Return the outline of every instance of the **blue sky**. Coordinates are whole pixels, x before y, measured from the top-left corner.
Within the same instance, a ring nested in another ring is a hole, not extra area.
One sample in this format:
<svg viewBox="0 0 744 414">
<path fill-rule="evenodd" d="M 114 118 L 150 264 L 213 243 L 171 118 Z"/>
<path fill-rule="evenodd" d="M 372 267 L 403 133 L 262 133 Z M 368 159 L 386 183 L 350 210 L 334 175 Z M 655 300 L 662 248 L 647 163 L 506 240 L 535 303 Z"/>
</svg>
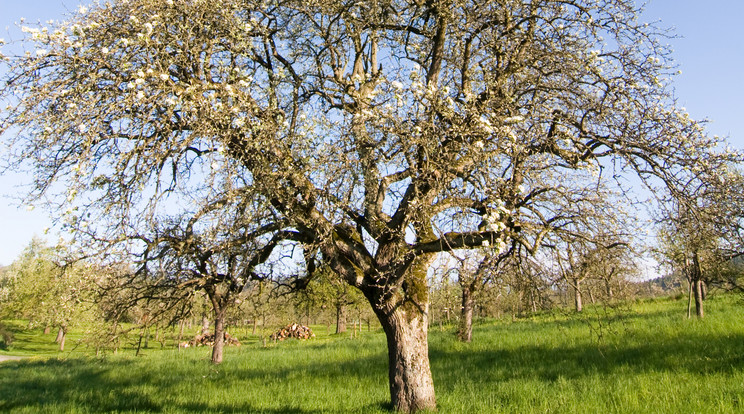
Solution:
<svg viewBox="0 0 744 414">
<path fill-rule="evenodd" d="M 707 128 L 710 134 L 728 137 L 732 147 L 744 149 L 744 119 L 742 99 L 744 95 L 744 81 L 741 76 L 744 65 L 744 25 L 740 23 L 744 12 L 744 2 L 737 0 L 711 0 L 704 2 L 697 0 L 651 0 L 646 9 L 644 21 L 661 21 L 664 26 L 673 27 L 679 38 L 670 40 L 675 52 L 674 57 L 683 73 L 675 80 L 676 94 L 680 102 L 696 120 L 706 118 L 712 121 Z M 0 265 L 10 264 L 35 235 L 46 237 L 52 242 L 58 237 L 53 230 L 46 236 L 42 235 L 44 230 L 52 225 L 44 211 L 38 209 L 29 211 L 9 197 L 22 193 L 20 184 L 29 182 L 33 178 L 10 173 L 0 176 Z M 76 0 L 0 0 L 0 37 L 8 40 L 19 35 L 14 25 L 23 17 L 30 21 L 60 20 L 68 10 L 75 10 L 80 2 Z"/>
</svg>

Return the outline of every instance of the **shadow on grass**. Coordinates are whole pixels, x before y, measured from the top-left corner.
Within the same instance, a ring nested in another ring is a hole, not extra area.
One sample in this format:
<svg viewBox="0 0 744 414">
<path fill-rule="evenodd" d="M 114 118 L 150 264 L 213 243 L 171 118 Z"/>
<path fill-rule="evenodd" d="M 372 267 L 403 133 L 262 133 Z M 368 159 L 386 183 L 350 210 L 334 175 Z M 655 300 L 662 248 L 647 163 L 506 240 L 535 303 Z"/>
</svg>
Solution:
<svg viewBox="0 0 744 414">
<path fill-rule="evenodd" d="M 647 372 L 693 373 L 697 375 L 733 373 L 744 369 L 744 334 L 712 335 L 687 333 L 674 340 L 661 336 L 634 335 L 633 344 L 613 345 L 600 345 L 588 343 L 574 346 L 559 346 L 541 345 L 521 346 L 510 349 L 480 349 L 464 345 L 459 349 L 446 349 L 435 347 L 429 351 L 436 383 L 442 390 L 464 381 L 484 384 L 508 380 L 535 379 L 546 382 L 552 382 L 560 378 L 571 380 L 597 374 L 607 375 L 637 374 Z"/>
<path fill-rule="evenodd" d="M 219 412 L 224 413 L 308 413 L 389 412 L 390 408 L 388 401 L 369 401 L 353 404 L 347 409 L 333 409 L 308 399 L 317 390 L 301 389 L 299 393 L 288 393 L 286 402 L 268 402 L 236 392 L 226 401 L 220 401 L 219 388 L 227 390 L 246 389 L 259 387 L 258 395 L 267 395 L 275 392 L 271 387 L 292 388 L 294 380 L 298 382 L 297 388 L 305 388 L 301 377 L 306 377 L 339 389 L 349 384 L 348 380 L 357 377 L 371 382 L 380 379 L 380 386 L 386 388 L 384 358 L 370 357 L 347 361 L 325 361 L 310 360 L 294 369 L 285 366 L 279 367 L 268 364 L 245 367 L 245 360 L 227 361 L 218 368 L 193 354 L 189 359 L 179 361 L 170 372 L 164 372 L 168 365 L 167 361 L 160 360 L 150 364 L 146 358 L 132 359 L 115 359 L 103 361 L 90 359 L 7 361 L 0 366 L 0 412 L 170 412 L 193 413 Z M 314 346 L 307 348 L 312 352 L 322 352 Z M 260 356 L 249 362 L 260 362 Z"/>
</svg>

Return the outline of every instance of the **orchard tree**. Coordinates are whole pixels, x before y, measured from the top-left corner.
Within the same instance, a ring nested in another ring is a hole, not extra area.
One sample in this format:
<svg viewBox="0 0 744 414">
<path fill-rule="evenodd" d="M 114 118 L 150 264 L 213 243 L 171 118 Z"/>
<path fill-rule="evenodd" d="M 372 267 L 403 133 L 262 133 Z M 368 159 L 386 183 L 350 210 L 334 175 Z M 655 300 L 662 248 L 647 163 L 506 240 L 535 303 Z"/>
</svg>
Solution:
<svg viewBox="0 0 744 414">
<path fill-rule="evenodd" d="M 192 301 L 194 293 L 201 292 L 206 295 L 213 318 L 214 343 L 211 362 L 217 364 L 222 363 L 225 340 L 225 325 L 228 312 L 245 298 L 245 293 L 250 293 L 248 286 L 251 282 L 265 280 L 269 267 L 269 259 L 274 252 L 279 252 L 277 245 L 292 236 L 279 231 L 282 226 L 273 221 L 273 216 L 264 215 L 268 210 L 258 208 L 254 199 L 245 197 L 250 193 L 242 190 L 239 195 L 222 194 L 192 214 L 187 213 L 156 223 L 144 231 L 127 233 L 124 238 L 130 245 L 129 256 L 134 257 L 135 275 L 148 294 L 139 296 L 149 302 L 156 302 L 161 311 L 183 306 L 183 301 Z M 126 279 L 119 285 L 125 289 L 130 284 Z M 206 321 L 202 333 L 207 334 L 209 325 Z"/>
<path fill-rule="evenodd" d="M 28 27 L 27 55 L 9 56 L 2 94 L 9 108 L 0 116 L 0 131 L 13 142 L 15 164 L 30 166 L 37 186 L 29 198 L 39 200 L 61 189 L 59 201 L 72 229 L 88 228 L 99 239 L 117 239 L 130 228 L 148 228 L 172 210 L 198 210 L 214 201 L 214 191 L 239 195 L 245 191 L 261 196 L 262 205 L 283 227 L 275 231 L 301 249 L 307 275 L 319 260 L 364 294 L 383 327 L 388 341 L 390 394 L 394 409 L 408 413 L 436 406 L 428 355 L 428 267 L 438 253 L 459 249 L 500 249 L 516 242 L 534 251 L 546 229 L 561 216 L 557 206 L 590 191 L 589 178 L 605 181 L 632 171 L 661 197 L 680 194 L 681 182 L 710 179 L 725 154 L 712 151 L 718 140 L 704 136 L 702 127 L 674 106 L 668 80 L 673 71 L 662 29 L 639 21 L 640 12 L 631 0 L 368 1 L 318 0 L 300 1 L 128 0 L 83 7 L 68 22 L 51 27 Z"/>
<path fill-rule="evenodd" d="M 347 323 L 349 308 L 365 301 L 357 291 L 353 290 L 347 283 L 336 276 L 331 270 L 326 267 L 322 267 L 316 271 L 312 279 L 304 289 L 313 301 L 320 303 L 321 307 L 331 305 L 335 317 L 336 325 L 335 333 L 339 334 L 347 331 Z"/>
<path fill-rule="evenodd" d="M 704 300 L 706 295 L 708 284 L 715 283 L 731 287 L 738 287 L 736 267 L 736 262 L 744 252 L 744 177 L 735 165 L 722 165 L 715 181 L 704 183 L 692 182 L 686 187 L 686 197 L 676 197 L 662 206 L 661 214 L 658 220 L 659 227 L 658 236 L 661 262 L 684 276 L 688 283 L 688 297 L 687 318 L 691 313 L 691 303 L 694 296 L 696 315 L 700 318 L 704 317 Z"/>
<path fill-rule="evenodd" d="M 583 309 L 584 293 L 590 281 L 594 279 L 610 278 L 617 269 L 609 268 L 610 274 L 604 275 L 610 262 L 619 260 L 620 255 L 628 253 L 632 237 L 630 228 L 631 220 L 616 198 L 604 193 L 598 188 L 588 204 L 577 210 L 570 221 L 550 234 L 544 244 L 549 258 L 560 278 L 573 290 L 575 310 L 580 313 Z"/>
<path fill-rule="evenodd" d="M 29 327 L 44 327 L 45 334 L 53 327 L 59 329 L 55 341 L 59 344 L 60 350 L 64 350 L 66 338 L 69 328 L 79 323 L 91 306 L 91 300 L 95 293 L 95 279 L 90 267 L 83 263 L 71 263 L 67 250 L 64 246 L 48 247 L 40 239 L 34 239 L 24 250 L 16 261 L 9 268 L 7 278 L 7 293 L 4 299 L 3 312 L 7 316 L 23 317 L 29 319 Z"/>
</svg>

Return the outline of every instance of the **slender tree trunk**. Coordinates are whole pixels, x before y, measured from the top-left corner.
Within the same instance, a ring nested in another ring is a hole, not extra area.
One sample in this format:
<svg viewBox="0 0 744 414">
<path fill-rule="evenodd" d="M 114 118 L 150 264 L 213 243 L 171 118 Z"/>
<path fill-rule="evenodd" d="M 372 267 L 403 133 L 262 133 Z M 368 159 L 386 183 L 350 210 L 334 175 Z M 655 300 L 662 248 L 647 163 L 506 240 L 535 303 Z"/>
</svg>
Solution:
<svg viewBox="0 0 744 414">
<path fill-rule="evenodd" d="M 695 287 L 694 292 L 695 300 L 696 314 L 698 318 L 704 318 L 703 299 L 703 284 L 702 280 L 695 280 Z"/>
<path fill-rule="evenodd" d="M 580 283 L 581 283 L 580 279 L 574 279 L 575 301 L 575 308 L 576 312 L 581 312 L 583 311 L 583 307 L 581 290 Z"/>
<path fill-rule="evenodd" d="M 700 280 L 702 296 L 703 303 L 706 300 L 708 291 L 707 286 L 707 285 L 704 280 Z"/>
<path fill-rule="evenodd" d="M 220 364 L 223 360 L 223 354 L 225 338 L 225 325 L 224 327 L 225 312 L 215 310 L 215 319 L 214 328 L 215 338 L 213 347 L 211 363 L 215 364 Z"/>
<path fill-rule="evenodd" d="M 207 335 L 209 334 L 210 322 L 209 318 L 205 313 L 202 317 L 202 326 L 201 335 Z"/>
<path fill-rule="evenodd" d="M 343 333 L 347 331 L 347 319 L 346 304 L 343 300 L 336 303 L 336 334 Z"/>
<path fill-rule="evenodd" d="M 425 309 L 410 307 L 406 311 L 400 307 L 390 310 L 384 310 L 376 309 L 377 316 L 386 334 L 388 347 L 389 367 L 389 381 L 391 400 L 394 409 L 399 412 L 410 413 L 423 410 L 435 410 L 436 402 L 428 355 L 428 303 Z"/>
<path fill-rule="evenodd" d="M 520 289 L 518 293 L 517 313 L 518 316 L 521 317 L 523 313 L 524 292 Z"/>
<path fill-rule="evenodd" d="M 537 313 L 537 302 L 536 297 L 537 299 L 537 294 L 535 293 L 535 289 L 531 289 L 530 291 L 530 295 L 531 309 L 533 314 L 536 313 Z"/>
<path fill-rule="evenodd" d="M 59 327 L 59 328 L 56 340 L 55 340 L 59 345 L 59 349 L 60 351 L 64 351 L 65 342 L 66 338 L 66 334 L 67 328 L 63 325 Z"/>
<path fill-rule="evenodd" d="M 150 328 L 148 324 L 146 324 L 144 330 L 144 348 L 147 349 L 149 348 L 149 342 L 150 332 Z"/>
<path fill-rule="evenodd" d="M 690 274 L 690 279 L 692 282 L 691 288 L 694 295 L 696 310 L 696 314 L 698 318 L 704 318 L 703 304 L 704 296 L 703 289 L 704 291 L 701 268 L 697 251 L 693 252 Z"/>
<path fill-rule="evenodd" d="M 141 328 L 140 335 L 138 341 L 137 350 L 136 348 L 135 356 L 138 356 L 140 352 L 144 335 L 144 328 Z"/>
<path fill-rule="evenodd" d="M 688 278 L 688 286 L 689 284 L 688 293 L 687 316 L 687 320 L 691 318 L 691 311 L 693 292 L 693 285 L 694 283 L 690 280 Z"/>
<path fill-rule="evenodd" d="M 471 342 L 472 336 L 472 324 L 474 305 L 474 300 L 473 295 L 469 286 L 467 286 L 462 289 L 462 301 L 461 316 L 457 336 L 460 341 L 465 342 Z"/>
<path fill-rule="evenodd" d="M 48 335 L 51 331 L 51 325 L 47 323 L 45 326 L 43 333 L 44 335 Z"/>
<path fill-rule="evenodd" d="M 596 302 L 592 287 L 591 288 L 591 284 L 587 289 L 588 293 L 589 293 L 590 301 L 592 305 L 596 304 Z"/>
<path fill-rule="evenodd" d="M 254 335 L 255 336 L 257 328 L 258 320 L 258 316 L 254 317 L 252 327 L 252 335 Z"/>
</svg>

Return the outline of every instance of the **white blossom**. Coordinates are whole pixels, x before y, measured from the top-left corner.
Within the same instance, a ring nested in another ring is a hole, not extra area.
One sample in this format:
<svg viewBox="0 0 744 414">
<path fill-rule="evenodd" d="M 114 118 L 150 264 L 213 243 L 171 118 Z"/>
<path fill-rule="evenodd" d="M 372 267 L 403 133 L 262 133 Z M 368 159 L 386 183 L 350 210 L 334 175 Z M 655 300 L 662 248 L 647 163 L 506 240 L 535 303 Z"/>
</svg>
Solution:
<svg viewBox="0 0 744 414">
<path fill-rule="evenodd" d="M 518 116 L 514 116 L 506 118 L 502 121 L 506 124 L 511 124 L 518 123 L 524 121 L 524 117 L 520 115 Z"/>
</svg>

